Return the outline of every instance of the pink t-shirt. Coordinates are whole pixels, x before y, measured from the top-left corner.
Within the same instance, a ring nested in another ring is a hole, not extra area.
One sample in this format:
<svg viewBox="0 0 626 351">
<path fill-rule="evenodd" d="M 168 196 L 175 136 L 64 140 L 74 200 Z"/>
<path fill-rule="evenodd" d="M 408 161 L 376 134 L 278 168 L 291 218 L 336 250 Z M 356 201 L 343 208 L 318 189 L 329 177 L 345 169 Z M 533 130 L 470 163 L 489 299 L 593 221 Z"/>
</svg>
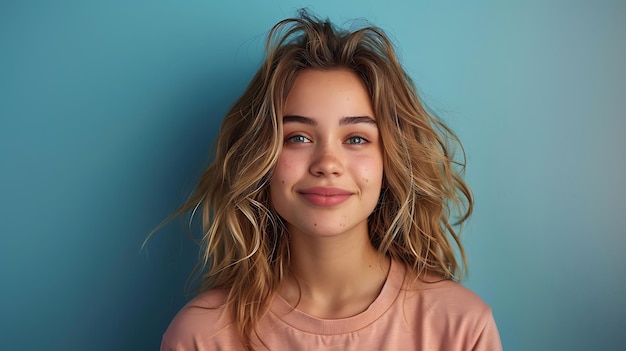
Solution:
<svg viewBox="0 0 626 351">
<path fill-rule="evenodd" d="M 462 350 L 502 350 L 500 339 L 490 308 L 475 294 L 457 283 L 447 280 L 431 283 L 413 283 L 411 278 L 405 280 L 406 270 L 403 264 L 392 260 L 387 279 L 380 294 L 367 310 L 355 316 L 342 319 L 319 319 L 295 309 L 276 293 L 268 312 L 258 323 L 257 332 L 263 343 L 253 337 L 257 350 L 353 350 L 357 351 L 380 350 L 443 350 L 447 351 Z M 211 290 L 193 299 L 175 317 L 163 337 L 161 350 L 244 350 L 230 316 L 229 308 L 221 307 L 227 296 L 227 290 Z"/>
</svg>

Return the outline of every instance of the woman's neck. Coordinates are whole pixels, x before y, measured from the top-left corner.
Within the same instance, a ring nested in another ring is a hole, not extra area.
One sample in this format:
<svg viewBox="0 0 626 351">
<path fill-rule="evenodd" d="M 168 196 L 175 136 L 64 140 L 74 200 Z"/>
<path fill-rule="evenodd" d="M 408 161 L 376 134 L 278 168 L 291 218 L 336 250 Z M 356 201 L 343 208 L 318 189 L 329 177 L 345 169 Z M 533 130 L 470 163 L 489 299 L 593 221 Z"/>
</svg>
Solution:
<svg viewBox="0 0 626 351">
<path fill-rule="evenodd" d="M 290 275 L 283 285 L 280 294 L 290 303 L 305 313 L 321 318 L 335 319 L 353 316 L 366 310 L 379 294 L 386 279 L 390 264 L 390 259 L 381 254 L 374 248 L 365 231 L 365 235 L 348 234 L 330 237 L 325 237 L 301 235 L 291 235 L 290 247 L 291 255 Z"/>
</svg>

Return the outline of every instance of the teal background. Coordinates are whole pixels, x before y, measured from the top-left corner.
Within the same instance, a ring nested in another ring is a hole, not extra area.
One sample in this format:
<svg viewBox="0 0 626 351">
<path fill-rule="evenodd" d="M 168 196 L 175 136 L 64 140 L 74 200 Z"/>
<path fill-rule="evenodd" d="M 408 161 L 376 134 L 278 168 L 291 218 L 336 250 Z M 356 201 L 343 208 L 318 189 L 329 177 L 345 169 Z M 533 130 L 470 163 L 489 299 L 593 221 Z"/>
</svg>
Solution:
<svg viewBox="0 0 626 351">
<path fill-rule="evenodd" d="M 263 36 L 274 23 L 304 6 L 339 23 L 363 16 L 388 31 L 398 46 L 401 60 L 416 82 L 426 102 L 462 137 L 468 156 L 467 178 L 476 195 L 476 210 L 463 235 L 469 258 L 469 286 L 492 306 L 506 350 L 616 350 L 626 344 L 626 274 L 624 214 L 626 155 L 624 103 L 626 99 L 626 4 L 622 1 L 308 1 L 76 1 L 0 1 L 0 348 L 10 350 L 155 350 L 171 318 L 186 300 L 184 285 L 197 255 L 183 221 L 175 221 L 156 234 L 142 253 L 140 247 L 147 234 L 185 199 L 204 166 L 221 118 L 248 82 L 260 62 Z"/>
</svg>

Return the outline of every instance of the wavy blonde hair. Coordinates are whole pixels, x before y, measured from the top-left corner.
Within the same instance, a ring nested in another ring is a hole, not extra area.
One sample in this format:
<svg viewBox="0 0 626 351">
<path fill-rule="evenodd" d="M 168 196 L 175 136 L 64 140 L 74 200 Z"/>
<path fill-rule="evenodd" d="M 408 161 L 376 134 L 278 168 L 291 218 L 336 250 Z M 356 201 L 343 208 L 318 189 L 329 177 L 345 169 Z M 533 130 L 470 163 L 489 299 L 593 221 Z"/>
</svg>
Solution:
<svg viewBox="0 0 626 351">
<path fill-rule="evenodd" d="M 368 89 L 377 120 L 383 146 L 385 188 L 382 192 L 379 203 L 369 218 L 371 242 L 380 252 L 402 262 L 419 277 L 422 272 L 435 273 L 446 279 L 459 279 L 465 264 L 465 255 L 454 225 L 466 221 L 472 210 L 473 202 L 470 190 L 461 177 L 465 162 L 455 162 L 448 143 L 460 144 L 452 131 L 428 112 L 420 101 L 414 85 L 399 63 L 390 40 L 380 28 L 369 26 L 352 31 L 336 29 L 328 20 L 322 20 L 301 10 L 298 18 L 282 20 L 268 32 L 266 59 L 243 94 L 226 115 L 219 133 L 214 160 L 204 173 L 191 196 L 176 214 L 201 211 L 204 231 L 202 238 L 203 256 L 199 266 L 203 273 L 201 291 L 217 288 L 227 289 L 229 294 L 226 302 L 244 345 L 253 350 L 251 339 L 257 322 L 267 310 L 271 298 L 287 274 L 290 261 L 288 236 L 281 218 L 272 207 L 269 195 L 269 181 L 283 145 L 282 126 L 282 110 L 291 85 L 300 71 L 307 69 L 347 68 L 357 73 Z M 457 248 L 462 262 L 454 255 Z"/>
</svg>

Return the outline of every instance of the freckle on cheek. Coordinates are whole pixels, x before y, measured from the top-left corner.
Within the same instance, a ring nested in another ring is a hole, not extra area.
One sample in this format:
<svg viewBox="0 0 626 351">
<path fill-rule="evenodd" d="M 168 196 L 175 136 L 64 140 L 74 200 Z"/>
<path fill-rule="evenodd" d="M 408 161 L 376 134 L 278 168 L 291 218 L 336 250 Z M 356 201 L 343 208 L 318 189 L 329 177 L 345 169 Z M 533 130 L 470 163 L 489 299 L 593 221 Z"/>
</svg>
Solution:
<svg viewBox="0 0 626 351">
<path fill-rule="evenodd" d="M 317 227 L 317 223 L 314 223 L 314 226 Z"/>
</svg>

